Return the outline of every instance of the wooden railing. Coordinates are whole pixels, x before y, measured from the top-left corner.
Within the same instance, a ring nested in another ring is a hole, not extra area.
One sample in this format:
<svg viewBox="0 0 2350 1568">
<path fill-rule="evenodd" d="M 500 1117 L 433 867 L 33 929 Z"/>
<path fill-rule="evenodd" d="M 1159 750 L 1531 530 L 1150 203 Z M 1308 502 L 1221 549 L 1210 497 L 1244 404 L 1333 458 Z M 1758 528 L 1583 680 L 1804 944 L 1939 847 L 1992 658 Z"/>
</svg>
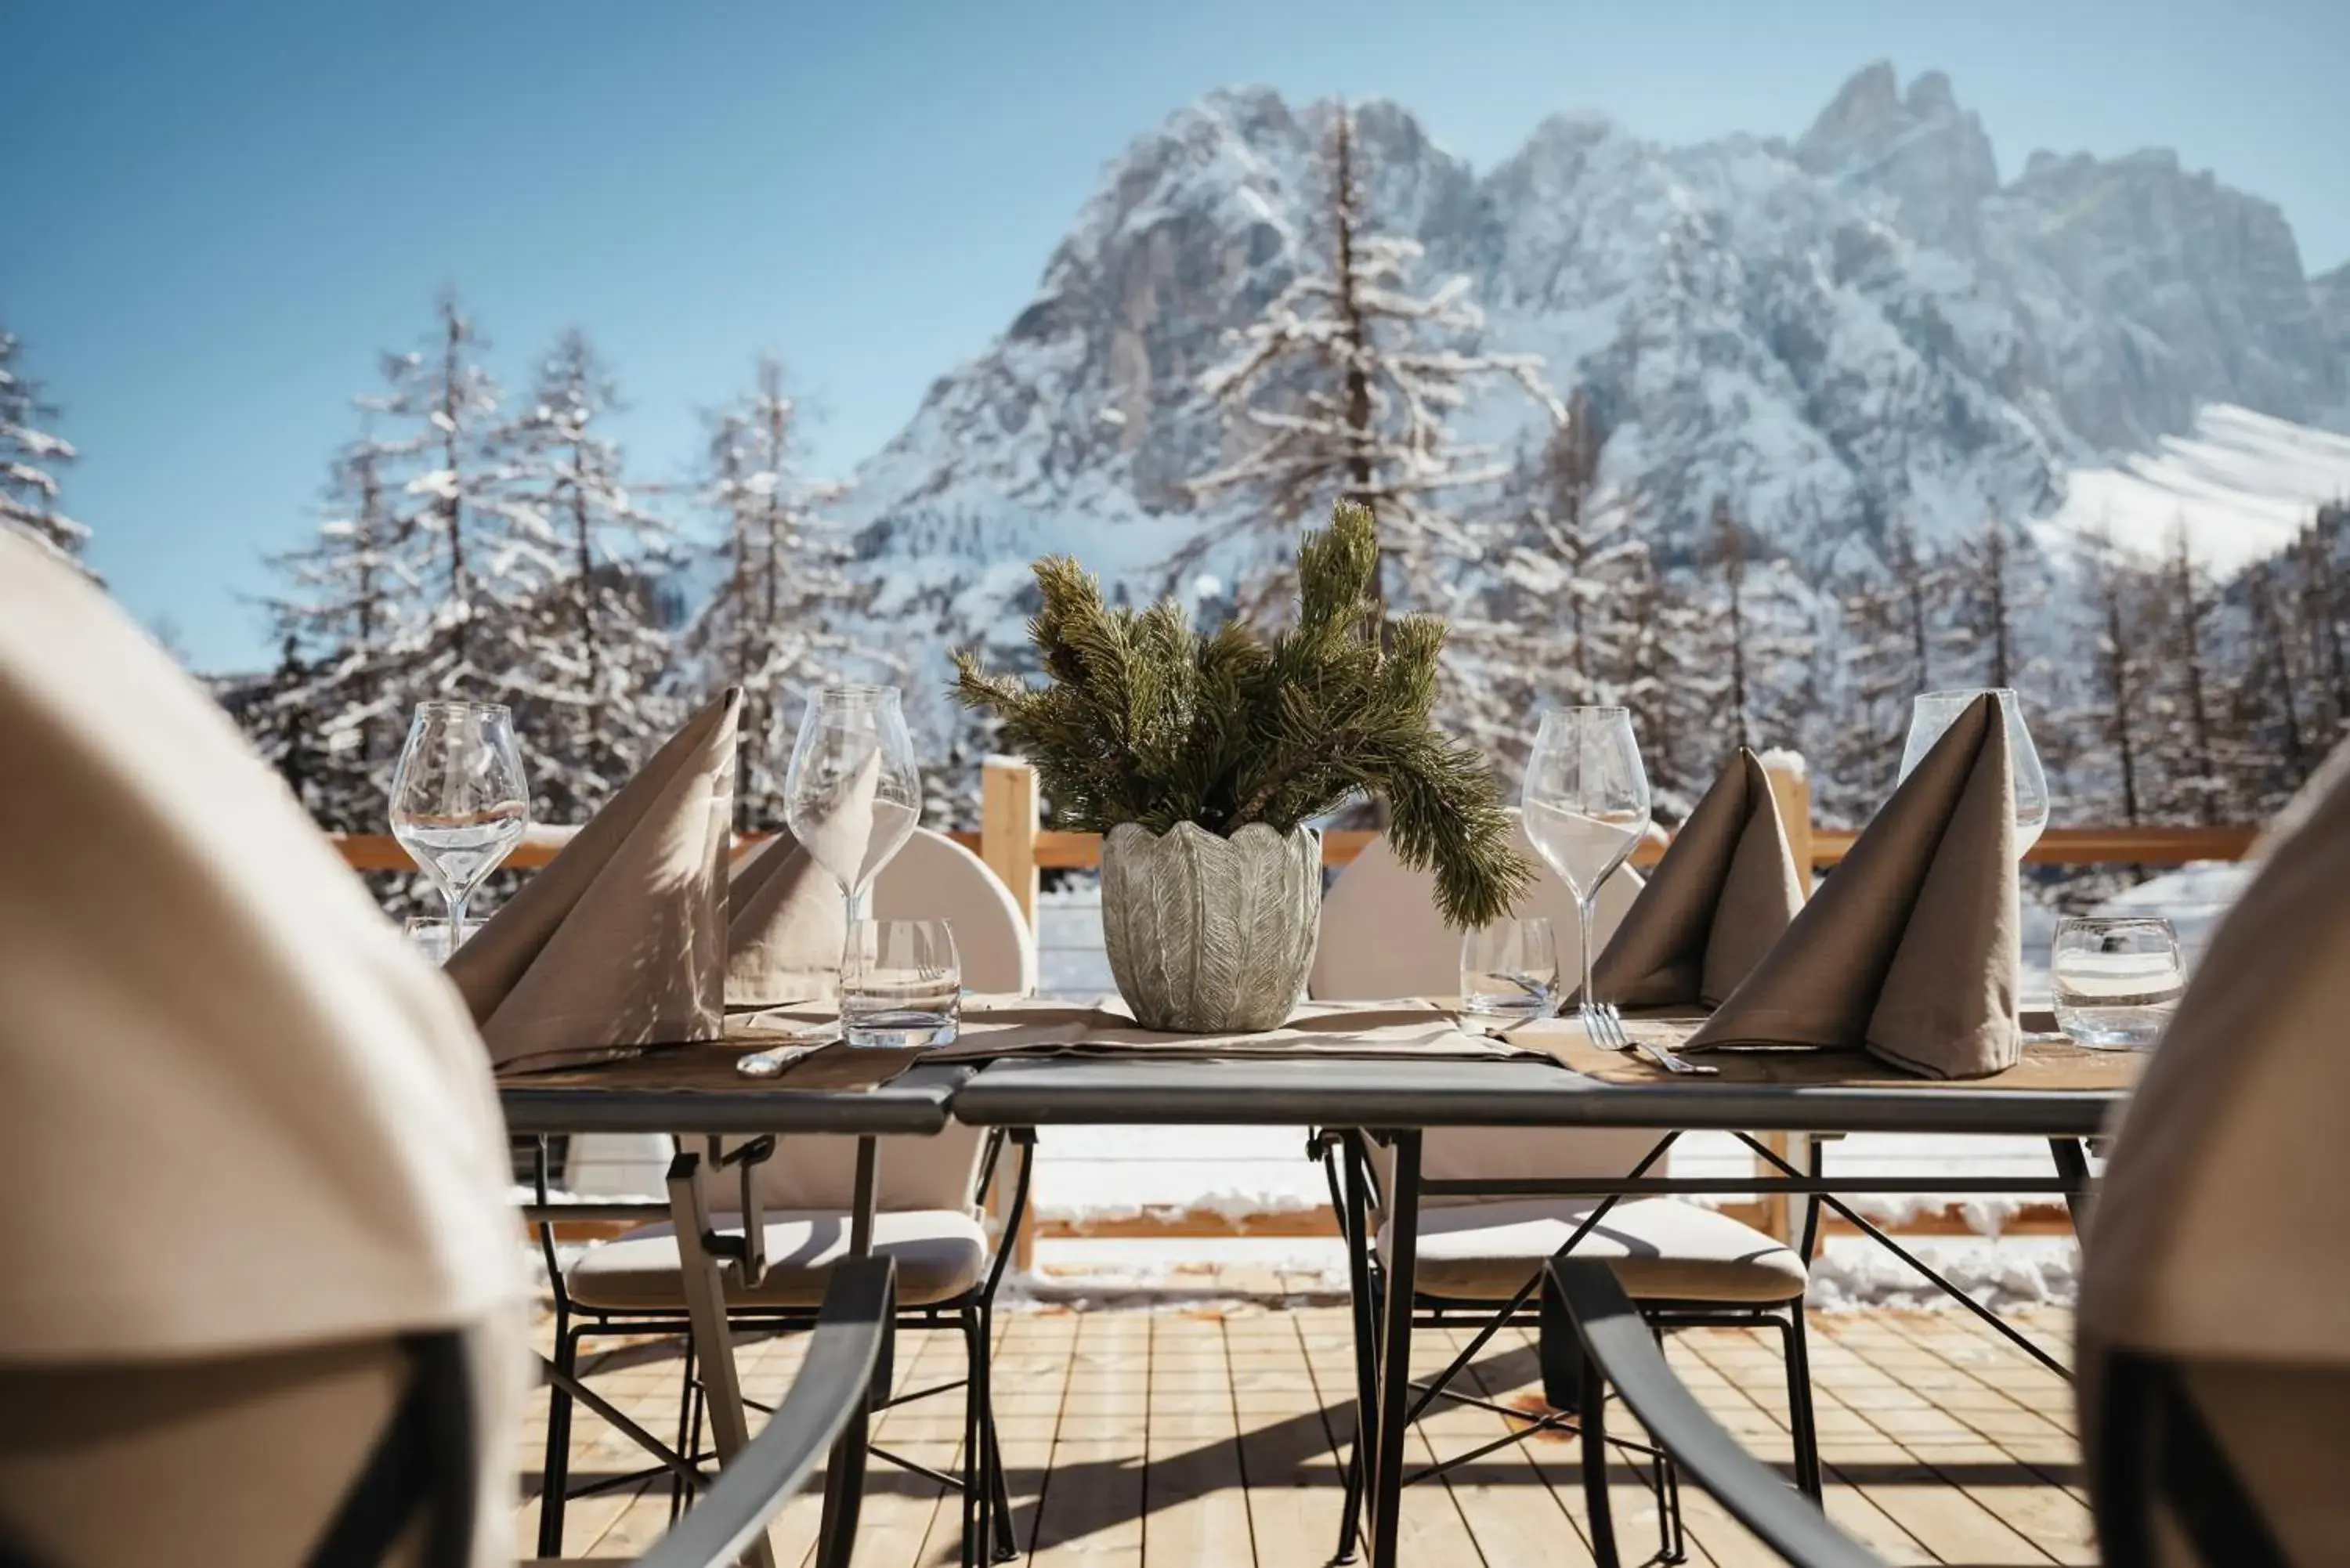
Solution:
<svg viewBox="0 0 2350 1568">
<path fill-rule="evenodd" d="M 1004 883 L 1034 925 L 1039 871 L 1094 867 L 1099 861 L 1099 836 L 1042 828 L 1034 770 L 1016 759 L 989 758 L 982 768 L 982 827 L 950 835 L 979 856 Z M 2052 826 L 2025 856 L 2029 864 L 2076 866 L 2108 865 L 2173 866 L 2196 861 L 2241 859 L 2257 836 L 2252 826 Z M 1799 770 L 1773 769 L 1773 782 L 1797 858 L 1815 868 L 1834 866 L 1846 856 L 1856 836 L 1852 830 L 1815 826 L 1809 821 L 1809 784 Z M 348 864 L 360 870 L 412 870 L 412 860 L 389 834 L 338 835 L 338 845 Z M 569 828 L 537 828 L 508 857 L 506 866 L 527 869 L 545 866 L 569 838 Z M 1350 864 L 1376 835 L 1367 830 L 1331 830 L 1323 836 L 1324 862 L 1336 867 Z M 1651 866 L 1663 851 L 1664 840 L 1654 836 L 1634 852 L 1634 865 Z"/>
</svg>

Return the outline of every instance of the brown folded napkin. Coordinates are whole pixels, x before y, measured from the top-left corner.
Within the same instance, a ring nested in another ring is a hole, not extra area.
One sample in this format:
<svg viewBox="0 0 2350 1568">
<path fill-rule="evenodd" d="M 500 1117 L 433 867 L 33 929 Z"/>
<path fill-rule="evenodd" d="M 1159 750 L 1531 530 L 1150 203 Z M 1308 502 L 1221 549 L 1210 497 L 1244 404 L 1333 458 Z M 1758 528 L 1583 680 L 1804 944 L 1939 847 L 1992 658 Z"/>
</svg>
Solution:
<svg viewBox="0 0 2350 1568">
<path fill-rule="evenodd" d="M 728 1007 L 766 1007 L 835 994 L 846 937 L 846 911 L 839 886 L 788 833 L 779 833 L 753 848 L 734 868 L 729 882 L 725 1001 Z"/>
<path fill-rule="evenodd" d="M 495 1066 L 549 1066 L 625 1054 L 646 1045 L 716 1038 L 721 1032 L 725 973 L 725 929 L 722 913 L 741 693 L 731 689 L 691 718 L 629 783 L 447 962 L 446 969 L 471 1007 Z"/>
<path fill-rule="evenodd" d="M 2020 1053 L 2015 998 L 2020 919 L 2008 739 L 1999 698 L 1986 693 L 1955 722 L 1881 810 L 1777 943 L 1689 1042 L 1691 1051 L 1729 1044 L 1862 1048 L 1912 1072 L 1944 1078 L 1979 1077 L 2012 1066 Z"/>
<path fill-rule="evenodd" d="M 1802 884 L 1765 770 L 1752 750 L 1741 746 L 1671 843 L 1595 964 L 1593 981 L 1598 997 L 1623 1007 L 1721 1002 L 1733 992 L 1787 929 L 1804 905 Z"/>
</svg>

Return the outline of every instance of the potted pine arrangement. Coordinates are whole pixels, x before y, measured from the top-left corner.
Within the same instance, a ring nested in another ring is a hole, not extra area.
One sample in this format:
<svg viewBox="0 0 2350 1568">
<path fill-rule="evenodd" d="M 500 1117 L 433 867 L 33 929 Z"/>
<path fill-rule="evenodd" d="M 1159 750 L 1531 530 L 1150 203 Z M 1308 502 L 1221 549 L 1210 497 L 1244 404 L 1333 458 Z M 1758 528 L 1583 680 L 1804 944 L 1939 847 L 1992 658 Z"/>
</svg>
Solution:
<svg viewBox="0 0 2350 1568">
<path fill-rule="evenodd" d="M 1370 593 L 1378 555 L 1369 510 L 1341 502 L 1327 529 L 1307 532 L 1297 555 L 1295 621 L 1268 636 L 1239 619 L 1203 634 L 1171 599 L 1139 611 L 1106 606 L 1097 580 L 1066 556 L 1034 565 L 1043 606 L 1028 626 L 1046 684 L 986 672 L 974 654 L 956 654 L 958 700 L 1001 721 L 1003 741 L 1034 763 L 1055 826 L 1102 834 L 1102 906 L 1106 949 L 1122 996 L 1146 1028 L 1194 1033 L 1253 1032 L 1280 1027 L 1300 997 L 1315 951 L 1322 860 L 1314 821 L 1367 794 L 1385 798 L 1392 848 L 1407 866 L 1433 871 L 1441 915 L 1463 929 L 1505 915 L 1529 878 L 1483 756 L 1430 722 L 1444 622 L 1419 614 L 1387 622 Z"/>
</svg>

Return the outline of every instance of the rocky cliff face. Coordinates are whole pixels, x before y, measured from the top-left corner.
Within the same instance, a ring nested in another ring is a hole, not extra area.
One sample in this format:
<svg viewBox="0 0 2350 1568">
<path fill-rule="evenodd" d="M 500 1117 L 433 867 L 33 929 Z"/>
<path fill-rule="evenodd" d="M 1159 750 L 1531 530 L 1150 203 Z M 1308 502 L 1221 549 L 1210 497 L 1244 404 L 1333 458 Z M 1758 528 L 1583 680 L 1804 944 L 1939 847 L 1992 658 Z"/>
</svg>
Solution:
<svg viewBox="0 0 2350 1568">
<path fill-rule="evenodd" d="M 1480 176 L 1392 103 L 1357 105 L 1357 133 L 1377 223 L 1426 245 L 1428 283 L 1464 274 L 1488 315 L 1488 346 L 1546 355 L 1555 386 L 1586 385 L 1610 433 L 1606 474 L 1642 496 L 1644 524 L 1666 559 L 1684 553 L 1718 493 L 1767 546 L 1815 577 L 1873 568 L 1883 531 L 1898 518 L 1943 539 L 1978 524 L 1987 510 L 2039 517 L 2062 504 L 2068 472 L 2188 430 L 2200 403 L 2229 402 L 2303 423 L 2338 421 L 2350 403 L 2350 268 L 2307 279 L 2292 231 L 2275 208 L 2151 151 L 2112 161 L 2039 153 L 2002 183 L 1985 130 L 1937 73 L 1901 88 L 1888 65 L 1857 74 L 1795 142 L 1744 137 L 1667 148 L 1589 114 L 1553 117 L 1510 159 Z M 1044 550 L 1071 550 L 1139 596 L 1162 590 L 1166 556 L 1244 500 L 1198 509 L 1184 484 L 1220 461 L 1218 423 L 1196 383 L 1242 327 L 1317 252 L 1320 219 L 1312 161 L 1333 110 L 1252 89 L 1215 93 L 1141 137 L 1117 160 L 1047 264 L 1037 294 L 987 351 L 938 380 L 906 431 L 861 469 L 849 511 L 874 588 L 873 615 L 900 646 L 1016 641 L 1025 562 Z M 1538 411 L 1513 392 L 1466 411 L 1470 432 L 1509 452 L 1530 452 L 1541 437 Z M 1475 504 L 1508 507 L 1507 486 Z"/>
</svg>

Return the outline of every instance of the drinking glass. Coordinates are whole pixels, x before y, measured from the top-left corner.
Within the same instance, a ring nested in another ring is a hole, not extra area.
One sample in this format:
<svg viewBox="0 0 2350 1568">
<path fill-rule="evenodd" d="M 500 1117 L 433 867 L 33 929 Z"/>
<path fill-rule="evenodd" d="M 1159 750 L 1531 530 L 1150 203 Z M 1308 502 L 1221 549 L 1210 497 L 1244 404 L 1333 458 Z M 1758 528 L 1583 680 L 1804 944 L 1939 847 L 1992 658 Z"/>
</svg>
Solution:
<svg viewBox="0 0 2350 1568">
<path fill-rule="evenodd" d="M 2051 965 L 2057 1022 L 2062 1032 L 2079 1044 L 2099 1049 L 2143 1049 L 2158 1042 L 2185 988 L 2185 967 L 2176 931 L 2168 919 L 2069 917 L 2060 920 L 2054 940 Z"/>
<path fill-rule="evenodd" d="M 874 877 L 910 837 L 920 815 L 920 781 L 896 687 L 870 685 L 824 687 L 811 698 L 798 732 L 785 775 L 785 819 L 799 843 L 842 889 L 847 929 L 853 933 L 863 916 L 864 898 Z M 852 943 L 843 952 L 844 991 L 854 950 Z"/>
<path fill-rule="evenodd" d="M 456 949 L 480 930 L 483 922 L 468 919 L 452 940 L 452 928 L 446 919 L 436 917 L 411 917 L 405 921 L 405 932 L 410 942 L 435 964 L 444 963 Z"/>
<path fill-rule="evenodd" d="M 1464 1015 L 1518 1023 L 1550 1015 L 1558 1004 L 1559 966 L 1554 932 L 1548 919 L 1503 919 L 1464 935 L 1461 941 L 1459 988 Z"/>
<path fill-rule="evenodd" d="M 841 993 L 842 1037 L 850 1047 L 907 1047 L 953 1044 L 959 1033 L 961 980 L 959 961 L 949 922 L 943 919 L 860 920 L 852 927 L 845 954 Z"/>
<path fill-rule="evenodd" d="M 1586 1021 L 1596 1001 L 1592 990 L 1593 931 L 1599 889 L 1628 857 L 1648 828 L 1651 811 L 1651 794 L 1627 708 L 1581 707 L 1545 711 L 1526 766 L 1522 799 L 1525 830 L 1537 853 L 1566 884 L 1578 904 L 1582 964 L 1580 1016 Z"/>
<path fill-rule="evenodd" d="M 466 903 L 473 892 L 523 836 L 529 820 L 529 791 L 508 708 L 501 704 L 435 701 L 417 705 L 393 781 L 390 815 L 393 835 L 442 894 L 449 930 L 464 932 Z"/>
<path fill-rule="evenodd" d="M 2050 815 L 2050 798 L 2044 772 L 2015 691 L 2011 689 L 1944 690 L 1921 694 L 1913 701 L 1913 714 L 1898 777 L 1905 781 L 1946 731 L 1974 701 L 1987 693 L 1998 695 L 2006 716 L 2015 804 L 2016 854 L 2020 860 L 2044 831 Z"/>
</svg>

